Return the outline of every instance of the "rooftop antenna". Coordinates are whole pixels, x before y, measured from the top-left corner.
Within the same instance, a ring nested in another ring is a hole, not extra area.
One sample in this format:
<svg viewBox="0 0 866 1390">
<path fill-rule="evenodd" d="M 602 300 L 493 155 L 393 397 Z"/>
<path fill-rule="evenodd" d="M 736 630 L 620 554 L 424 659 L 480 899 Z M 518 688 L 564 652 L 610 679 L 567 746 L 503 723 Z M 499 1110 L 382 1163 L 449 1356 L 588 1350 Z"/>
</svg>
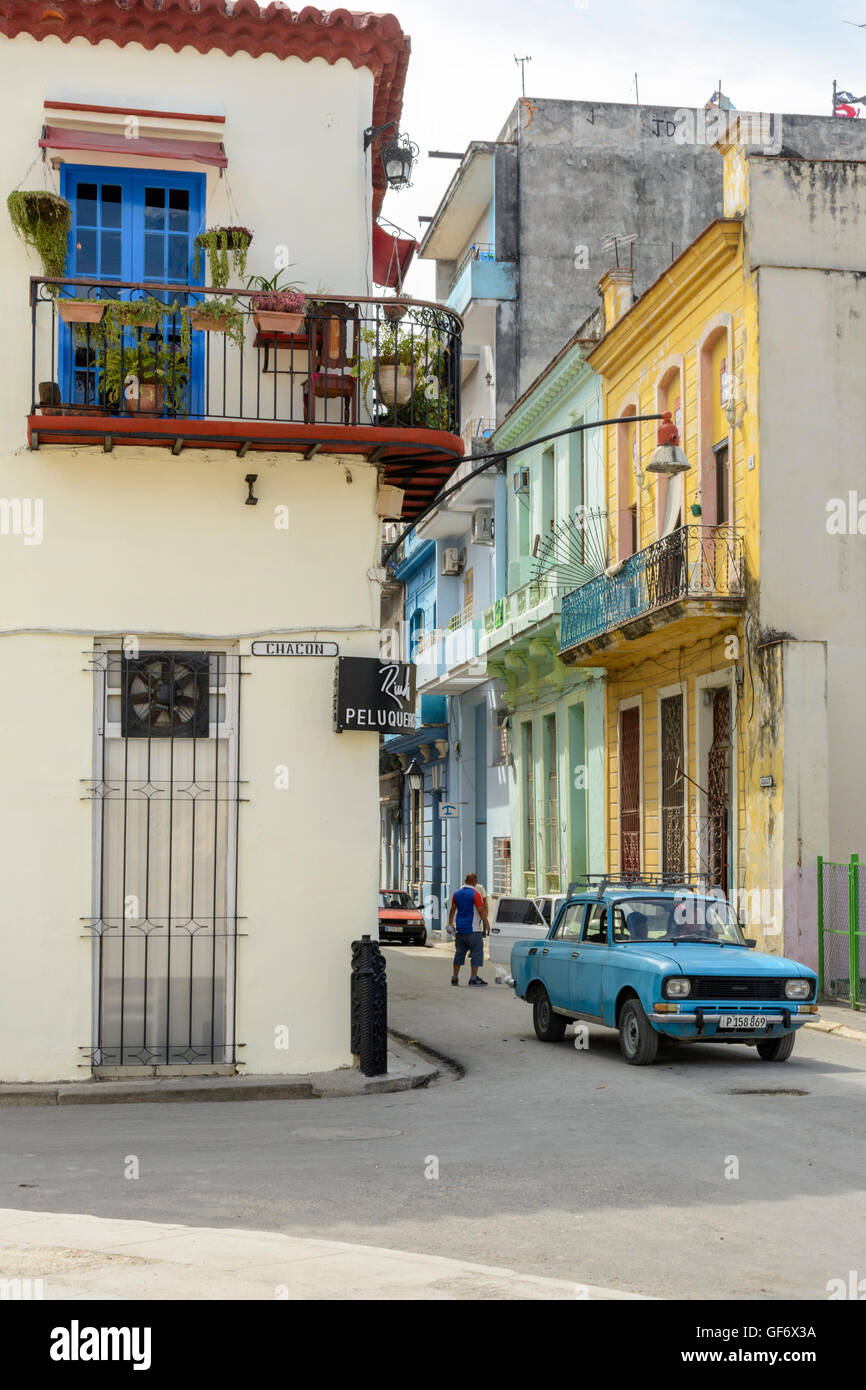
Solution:
<svg viewBox="0 0 866 1390">
<path fill-rule="evenodd" d="M 527 55 L 521 58 L 514 54 L 514 62 L 521 67 L 521 77 L 522 95 L 525 99 L 525 64 L 530 61 L 532 61 L 531 55 Z"/>
<path fill-rule="evenodd" d="M 634 77 L 635 99 L 637 105 L 639 105 L 638 76 L 637 72 L 635 72 Z"/>
</svg>

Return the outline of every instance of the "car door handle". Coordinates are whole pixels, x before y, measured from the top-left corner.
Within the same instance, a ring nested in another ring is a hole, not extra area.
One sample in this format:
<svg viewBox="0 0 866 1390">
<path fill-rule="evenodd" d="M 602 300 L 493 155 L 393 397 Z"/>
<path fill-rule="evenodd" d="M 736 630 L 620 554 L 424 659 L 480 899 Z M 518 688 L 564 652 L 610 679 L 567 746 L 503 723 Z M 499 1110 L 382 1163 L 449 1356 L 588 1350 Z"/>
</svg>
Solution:
<svg viewBox="0 0 866 1390">
<path fill-rule="evenodd" d="M 578 957 L 580 953 L 578 952 L 580 951 L 573 951 L 571 954 L 571 958 L 573 959 Z"/>
<path fill-rule="evenodd" d="M 543 948 L 541 952 L 542 955 L 545 955 L 549 953 L 549 948 Z"/>
</svg>

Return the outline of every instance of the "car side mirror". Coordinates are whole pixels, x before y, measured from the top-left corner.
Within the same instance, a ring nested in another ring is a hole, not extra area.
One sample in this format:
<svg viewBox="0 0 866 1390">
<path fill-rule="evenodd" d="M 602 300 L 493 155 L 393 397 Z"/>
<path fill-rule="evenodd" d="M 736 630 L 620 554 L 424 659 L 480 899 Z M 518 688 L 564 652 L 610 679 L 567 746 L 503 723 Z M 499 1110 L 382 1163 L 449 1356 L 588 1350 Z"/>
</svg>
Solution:
<svg viewBox="0 0 866 1390">
<path fill-rule="evenodd" d="M 757 947 L 757 939 L 753 938 L 746 938 L 746 944 L 748 948 L 753 949 Z"/>
</svg>

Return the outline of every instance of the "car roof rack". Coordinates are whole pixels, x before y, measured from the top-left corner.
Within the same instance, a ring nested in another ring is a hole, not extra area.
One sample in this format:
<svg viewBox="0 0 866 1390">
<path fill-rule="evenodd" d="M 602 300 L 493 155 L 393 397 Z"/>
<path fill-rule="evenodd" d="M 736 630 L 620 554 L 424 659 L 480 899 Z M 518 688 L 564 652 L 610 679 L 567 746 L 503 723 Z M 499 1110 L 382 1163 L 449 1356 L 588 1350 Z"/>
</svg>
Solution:
<svg viewBox="0 0 866 1390">
<path fill-rule="evenodd" d="M 640 872 L 633 875 L 625 874 L 610 875 L 606 874 L 583 874 L 569 884 L 568 896 L 595 891 L 599 900 L 608 889 L 675 889 L 697 893 L 705 893 L 709 891 L 724 892 L 719 885 L 710 885 L 709 875 L 694 875 L 689 878 L 663 872 Z"/>
</svg>

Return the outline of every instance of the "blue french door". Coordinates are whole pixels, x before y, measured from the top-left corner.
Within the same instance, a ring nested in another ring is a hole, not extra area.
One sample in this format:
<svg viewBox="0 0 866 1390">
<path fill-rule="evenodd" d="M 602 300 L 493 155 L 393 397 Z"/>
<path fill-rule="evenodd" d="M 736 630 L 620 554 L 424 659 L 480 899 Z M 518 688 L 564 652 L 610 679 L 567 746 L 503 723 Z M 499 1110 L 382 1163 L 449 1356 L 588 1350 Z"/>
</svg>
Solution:
<svg viewBox="0 0 866 1390">
<path fill-rule="evenodd" d="M 88 282 L 74 291 L 78 297 L 143 298 L 147 291 L 116 288 L 111 282 L 178 286 L 178 290 L 153 290 L 154 298 L 185 305 L 198 297 L 185 292 L 187 286 L 203 283 L 202 274 L 194 275 L 194 239 L 204 226 L 205 175 L 66 165 L 62 167 L 61 191 L 73 209 L 68 264 L 70 276 Z M 64 398 L 79 404 L 99 399 L 99 354 L 90 346 L 85 332 L 83 341 L 75 341 L 68 326 L 60 336 L 59 367 Z M 186 407 L 190 415 L 200 413 L 203 390 L 204 354 L 199 334 L 193 334 Z M 151 335 L 179 351 L 179 324 L 167 316 Z M 130 330 L 131 358 L 139 332 L 147 337 L 149 330 Z"/>
</svg>

